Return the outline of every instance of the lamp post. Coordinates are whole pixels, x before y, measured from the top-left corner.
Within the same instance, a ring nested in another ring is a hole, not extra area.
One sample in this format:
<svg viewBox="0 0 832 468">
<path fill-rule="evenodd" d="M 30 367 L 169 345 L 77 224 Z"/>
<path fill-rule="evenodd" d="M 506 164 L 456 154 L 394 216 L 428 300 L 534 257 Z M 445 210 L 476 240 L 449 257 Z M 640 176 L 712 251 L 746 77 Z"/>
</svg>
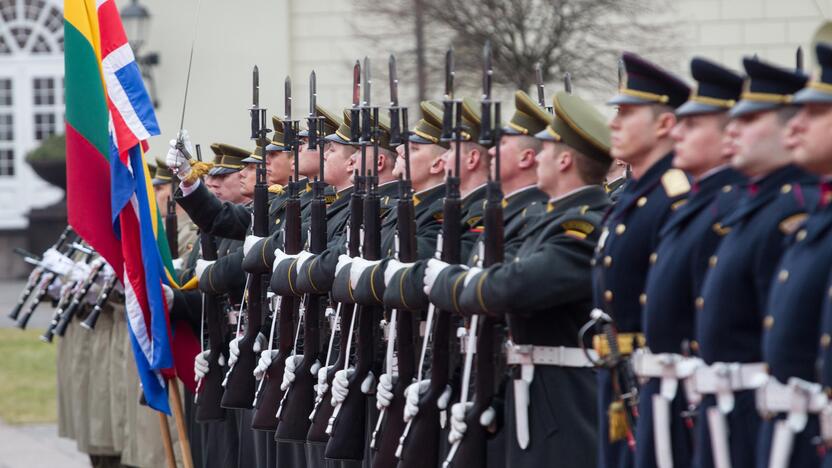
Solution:
<svg viewBox="0 0 832 468">
<path fill-rule="evenodd" d="M 159 55 L 155 52 L 145 52 L 142 50 L 146 42 L 151 16 L 147 8 L 136 0 L 131 0 L 129 4 L 121 10 L 120 14 L 129 42 L 141 71 L 143 77 L 148 86 L 150 95 L 155 108 L 159 107 L 152 70 L 159 62 Z"/>
</svg>

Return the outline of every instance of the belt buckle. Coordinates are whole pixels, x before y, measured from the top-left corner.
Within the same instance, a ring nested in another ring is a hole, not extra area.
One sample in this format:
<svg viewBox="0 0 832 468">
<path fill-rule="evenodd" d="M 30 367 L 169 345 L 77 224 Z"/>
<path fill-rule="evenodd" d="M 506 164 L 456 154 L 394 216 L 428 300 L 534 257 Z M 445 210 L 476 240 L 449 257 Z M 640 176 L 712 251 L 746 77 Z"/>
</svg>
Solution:
<svg viewBox="0 0 832 468">
<path fill-rule="evenodd" d="M 516 344 L 512 344 L 512 349 L 518 358 L 517 364 L 522 365 L 528 365 L 533 364 L 533 354 L 534 346 L 529 344 L 524 344 L 520 345 Z"/>
</svg>

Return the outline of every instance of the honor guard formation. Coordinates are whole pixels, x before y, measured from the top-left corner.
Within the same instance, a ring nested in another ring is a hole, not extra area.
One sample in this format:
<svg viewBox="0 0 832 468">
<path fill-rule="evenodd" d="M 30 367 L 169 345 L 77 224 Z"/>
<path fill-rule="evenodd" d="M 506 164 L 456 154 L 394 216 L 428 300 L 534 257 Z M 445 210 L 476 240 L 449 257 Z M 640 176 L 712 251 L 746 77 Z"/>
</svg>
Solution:
<svg viewBox="0 0 832 468">
<path fill-rule="evenodd" d="M 511 114 L 492 95 L 491 49 L 484 45 L 481 98 L 460 97 L 455 91 L 453 50 L 445 56 L 445 95 L 410 110 L 399 102 L 395 56 L 389 60 L 389 99 L 378 105 L 368 59 L 354 64 L 352 102 L 333 110 L 318 105 L 315 72 L 310 75 L 309 114 L 300 118 L 292 110 L 292 82 L 286 77 L 282 116 L 259 107 L 259 74 L 255 66 L 250 147 L 211 144 L 215 159 L 203 162 L 183 129 L 157 164 L 153 184 L 176 263 L 179 288 L 164 287 L 173 327 L 190 327 L 202 342 L 193 362 L 194 384 L 185 386 L 185 421 L 196 467 L 356 467 L 767 468 L 832 466 L 832 423 L 830 334 L 832 330 L 832 44 L 817 44 L 818 73 L 812 80 L 801 70 L 747 57 L 740 72 L 702 58 L 690 60 L 691 81 L 683 79 L 632 53 L 621 55 L 619 89 L 609 100 L 611 121 L 567 84 L 547 100 L 539 77 L 537 99 L 517 90 Z M 36 266 L 12 315 L 23 328 L 39 302 L 49 297 L 57 305 L 44 341 L 59 335 L 60 434 L 75 438 L 92 455 L 121 455 L 121 465 L 141 465 L 135 454 L 161 445 L 154 421 L 140 422 L 135 372 L 124 365 L 124 289 L 103 260 L 69 229 L 43 256 L 25 255 Z M 134 430 L 135 436 L 116 440 L 104 436 L 115 425 Z"/>
</svg>

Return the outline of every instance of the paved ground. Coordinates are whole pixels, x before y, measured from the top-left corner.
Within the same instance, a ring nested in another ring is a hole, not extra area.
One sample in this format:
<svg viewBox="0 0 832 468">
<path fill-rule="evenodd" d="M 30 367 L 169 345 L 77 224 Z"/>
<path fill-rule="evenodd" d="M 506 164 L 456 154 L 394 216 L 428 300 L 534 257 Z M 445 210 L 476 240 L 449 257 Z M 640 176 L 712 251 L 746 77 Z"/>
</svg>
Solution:
<svg viewBox="0 0 832 468">
<path fill-rule="evenodd" d="M 73 441 L 57 437 L 57 428 L 55 424 L 47 424 L 16 426 L 10 426 L 0 421 L 0 468 L 85 468 L 90 466 L 88 457 L 78 452 Z"/>
<path fill-rule="evenodd" d="M 78 452 L 74 441 L 58 438 L 56 424 L 44 424 L 15 426 L 7 425 L 0 420 L 0 468 L 81 468 L 90 466 L 87 456 Z M 6 317 L 7 313 L 15 303 L 25 283 L 21 281 L 0 282 L 0 327 L 14 327 L 15 323 Z M 52 309 L 48 304 L 44 304 L 34 312 L 28 326 L 40 329 L 47 327 Z"/>
</svg>

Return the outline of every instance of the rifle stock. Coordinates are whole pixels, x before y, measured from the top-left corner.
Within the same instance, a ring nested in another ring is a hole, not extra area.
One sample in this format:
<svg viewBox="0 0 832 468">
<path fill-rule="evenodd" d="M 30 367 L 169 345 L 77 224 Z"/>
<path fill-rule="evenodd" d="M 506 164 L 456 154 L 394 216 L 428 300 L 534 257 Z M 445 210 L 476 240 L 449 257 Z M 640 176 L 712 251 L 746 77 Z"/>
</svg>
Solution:
<svg viewBox="0 0 832 468">
<path fill-rule="evenodd" d="M 217 297 L 211 294 L 203 293 L 203 299 L 204 318 L 208 332 L 208 347 L 211 351 L 209 358 L 209 364 L 208 371 L 198 384 L 198 392 L 195 398 L 196 410 L 195 414 L 197 422 L 218 421 L 224 420 L 227 412 L 221 406 L 223 391 L 222 383 L 223 379 L 223 372 L 220 360 L 223 355 L 224 340 L 221 323 L 223 310 Z M 217 260 L 218 256 L 215 239 L 208 233 L 200 232 L 200 246 L 202 258 L 209 261 Z"/>
</svg>

